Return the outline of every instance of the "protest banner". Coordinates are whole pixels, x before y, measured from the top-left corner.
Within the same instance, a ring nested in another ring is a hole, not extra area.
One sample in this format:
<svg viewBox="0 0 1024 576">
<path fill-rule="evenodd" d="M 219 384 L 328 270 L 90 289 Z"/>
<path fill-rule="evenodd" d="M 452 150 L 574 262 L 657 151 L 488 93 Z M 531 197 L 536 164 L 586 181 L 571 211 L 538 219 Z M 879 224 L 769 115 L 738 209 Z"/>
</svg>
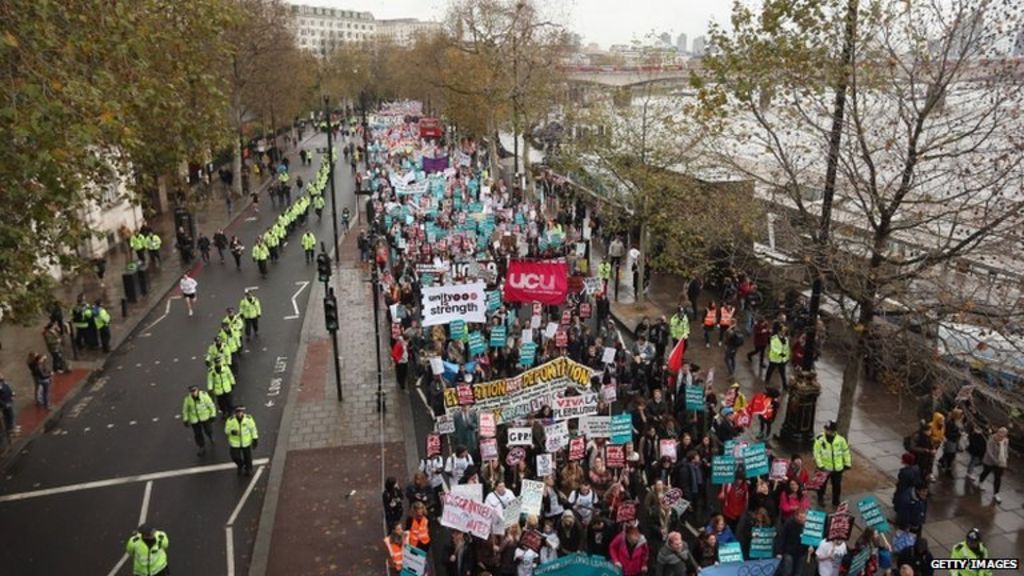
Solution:
<svg viewBox="0 0 1024 576">
<path fill-rule="evenodd" d="M 542 563 L 532 572 L 533 576 L 621 576 L 622 572 L 620 568 L 616 566 L 605 558 L 600 556 L 591 556 L 581 553 L 573 553 Z"/>
<path fill-rule="evenodd" d="M 700 386 L 690 385 L 685 385 L 685 404 L 686 410 L 697 411 L 703 411 L 706 409 L 704 388 Z"/>
<path fill-rule="evenodd" d="M 553 470 L 552 460 L 552 456 L 549 452 L 544 454 L 538 454 L 536 457 L 536 474 L 538 478 L 543 478 L 552 474 Z"/>
<path fill-rule="evenodd" d="M 483 438 L 493 438 L 496 434 L 496 427 L 494 413 L 481 411 L 479 414 L 479 436 Z"/>
<path fill-rule="evenodd" d="M 778 481 L 786 480 L 788 471 L 789 461 L 788 459 L 777 458 L 772 461 L 769 479 L 772 480 L 780 480 Z"/>
<path fill-rule="evenodd" d="M 638 503 L 635 501 L 622 501 L 616 511 L 616 522 L 619 523 L 629 522 L 635 520 L 637 516 Z"/>
<path fill-rule="evenodd" d="M 890 531 L 890 526 L 877 500 L 874 496 L 868 496 L 858 502 L 857 507 L 866 525 L 880 532 L 887 533 Z"/>
<path fill-rule="evenodd" d="M 761 559 L 773 557 L 773 548 L 776 531 L 775 527 L 754 527 L 752 530 L 752 537 L 750 547 L 750 555 L 751 559 Z"/>
<path fill-rule="evenodd" d="M 580 419 L 579 432 L 589 438 L 610 438 L 611 417 L 607 416 L 588 416 Z"/>
<path fill-rule="evenodd" d="M 435 420 L 436 431 L 440 434 L 452 434 L 455 430 L 454 420 L 452 416 L 446 415 L 439 415 Z"/>
<path fill-rule="evenodd" d="M 804 528 L 801 534 L 801 544 L 809 546 L 818 546 L 824 535 L 827 515 L 824 511 L 811 509 L 813 510 L 808 510 Z"/>
<path fill-rule="evenodd" d="M 443 513 L 441 519 L 441 525 L 450 528 L 470 533 L 479 538 L 484 539 L 490 537 L 494 510 L 485 504 L 451 493 L 443 495 Z"/>
<path fill-rule="evenodd" d="M 455 320 L 474 323 L 486 323 L 485 283 L 481 282 L 476 283 L 442 286 L 422 287 L 422 326 L 428 326 L 448 324 Z"/>
<path fill-rule="evenodd" d="M 763 442 L 746 445 L 743 449 L 743 459 L 747 477 L 751 478 L 769 473 L 769 468 L 768 457 L 765 445 Z"/>
<path fill-rule="evenodd" d="M 702 568 L 699 572 L 700 576 L 749 576 L 753 575 L 766 576 L 770 576 L 775 574 L 781 562 L 779 558 L 769 558 L 771 559 L 750 560 L 740 563 L 716 564 Z"/>
<path fill-rule="evenodd" d="M 402 570 L 402 574 L 407 574 L 413 576 L 423 576 L 426 572 L 427 552 L 407 544 L 403 546 Z"/>
<path fill-rule="evenodd" d="M 608 403 L 614 403 L 617 399 L 617 387 L 614 382 L 610 382 L 610 383 L 602 385 L 601 392 L 603 400 Z"/>
<path fill-rule="evenodd" d="M 532 428 L 526 427 L 521 428 L 508 428 L 507 443 L 510 446 L 532 446 Z"/>
<path fill-rule="evenodd" d="M 507 337 L 507 328 L 503 325 L 492 327 L 489 344 L 491 348 L 496 348 L 500 349 L 506 347 Z"/>
<path fill-rule="evenodd" d="M 469 334 L 469 351 L 470 355 L 475 356 L 486 353 L 487 348 L 486 344 L 484 341 L 483 334 L 477 330 Z"/>
<path fill-rule="evenodd" d="M 606 466 L 609 468 L 623 468 L 625 465 L 625 456 L 624 447 L 620 445 L 608 445 L 606 448 Z"/>
<path fill-rule="evenodd" d="M 659 439 L 659 457 L 663 458 L 666 457 L 670 458 L 672 462 L 676 462 L 677 458 L 677 447 L 675 439 L 671 438 Z"/>
<path fill-rule="evenodd" d="M 507 302 L 537 302 L 549 305 L 558 305 L 564 302 L 568 292 L 568 269 L 565 261 L 533 261 L 511 260 L 508 265 L 506 280 L 504 285 L 503 300 Z"/>
<path fill-rule="evenodd" d="M 521 492 L 519 496 L 523 512 L 529 515 L 539 515 L 541 511 L 542 501 L 544 489 L 544 482 L 527 479 L 522 480 Z"/>
<path fill-rule="evenodd" d="M 609 443 L 613 444 L 623 444 L 632 441 L 632 416 L 627 412 L 626 414 L 613 415 L 611 418 L 611 430 Z"/>
<path fill-rule="evenodd" d="M 546 451 L 551 453 L 556 452 L 564 447 L 568 444 L 569 440 L 568 421 L 561 421 L 554 424 L 544 427 L 546 446 Z"/>
<path fill-rule="evenodd" d="M 557 421 L 573 419 L 597 414 L 598 408 L 598 397 L 597 393 L 587 392 L 583 394 L 575 396 L 555 397 L 552 407 L 553 418 Z"/>
<path fill-rule="evenodd" d="M 719 456 L 717 455 L 712 457 L 712 484 L 719 485 L 731 483 L 735 480 L 736 460 L 733 456 L 727 453 Z"/>
<path fill-rule="evenodd" d="M 495 438 L 485 438 L 479 441 L 480 454 L 482 461 L 497 460 L 499 456 L 498 452 L 497 441 Z"/>
<path fill-rule="evenodd" d="M 718 545 L 718 561 L 721 564 L 736 563 L 742 563 L 744 560 L 741 544 L 738 542 L 730 542 L 728 543 Z"/>
<path fill-rule="evenodd" d="M 426 454 L 428 458 L 441 454 L 441 439 L 440 434 L 434 433 L 428 433 L 426 440 Z"/>
<path fill-rule="evenodd" d="M 496 423 L 500 425 L 527 416 L 545 404 L 551 405 L 551 397 L 568 389 L 588 392 L 594 371 L 588 367 L 564 357 L 559 357 L 540 366 L 527 370 L 515 377 L 474 384 L 466 392 L 477 410 L 495 413 Z M 451 414 L 459 408 L 461 398 L 457 387 L 444 390 L 444 402 L 446 413 Z"/>
<path fill-rule="evenodd" d="M 450 492 L 451 494 L 477 502 L 483 502 L 483 486 L 480 484 L 455 484 L 451 486 Z"/>
<path fill-rule="evenodd" d="M 569 461 L 581 461 L 585 456 L 585 438 L 581 437 L 571 438 L 569 445 Z"/>
</svg>

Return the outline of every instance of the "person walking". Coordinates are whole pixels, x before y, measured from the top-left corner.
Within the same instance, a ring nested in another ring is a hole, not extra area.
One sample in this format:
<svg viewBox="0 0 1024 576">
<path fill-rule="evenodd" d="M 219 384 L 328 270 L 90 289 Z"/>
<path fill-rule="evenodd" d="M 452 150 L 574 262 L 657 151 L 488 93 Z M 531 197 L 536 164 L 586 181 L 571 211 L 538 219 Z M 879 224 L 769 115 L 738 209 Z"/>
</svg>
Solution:
<svg viewBox="0 0 1024 576">
<path fill-rule="evenodd" d="M 672 316 L 669 322 L 669 330 L 671 338 L 671 346 L 674 347 L 676 343 L 682 340 L 687 340 L 690 333 L 690 325 L 688 313 L 683 305 L 680 305 L 677 310 Z"/>
<path fill-rule="evenodd" d="M 301 239 L 301 244 L 305 253 L 305 260 L 306 264 L 312 263 L 315 259 L 315 254 L 316 238 L 308 229 L 303 235 Z"/>
<path fill-rule="evenodd" d="M 29 353 L 27 364 L 34 380 L 36 404 L 45 410 L 49 410 L 49 393 L 52 380 L 52 372 L 48 364 L 46 357 L 34 352 Z"/>
<path fill-rule="evenodd" d="M 229 245 L 227 236 L 222 229 L 218 229 L 213 236 L 213 243 L 218 252 L 221 264 L 225 263 L 224 253 L 228 246 Z"/>
<path fill-rule="evenodd" d="M 206 454 L 205 439 L 208 437 L 211 447 L 215 444 L 212 425 L 217 415 L 217 408 L 212 399 L 206 391 L 200 390 L 196 385 L 189 385 L 188 393 L 184 399 L 182 409 L 182 421 L 186 427 L 192 427 L 195 442 L 199 449 L 198 456 L 202 456 Z"/>
<path fill-rule="evenodd" d="M 730 377 L 734 375 L 736 370 L 736 355 L 739 349 L 744 343 L 744 339 L 733 319 L 731 327 L 730 325 L 725 333 L 725 342 L 724 359 L 728 374 Z"/>
<path fill-rule="evenodd" d="M 782 391 L 787 390 L 786 370 L 786 366 L 789 361 L 791 352 L 790 347 L 789 340 L 787 336 L 788 329 L 783 325 L 773 332 L 769 344 L 769 363 L 764 382 L 767 387 L 770 384 L 771 378 L 774 372 L 778 371 L 782 384 Z"/>
<path fill-rule="evenodd" d="M 225 360 L 223 356 L 218 356 L 211 367 L 208 369 L 207 378 L 207 390 L 212 393 L 217 402 L 220 414 L 227 419 L 232 409 L 232 398 L 231 394 L 235 384 L 234 376 L 230 369 L 225 369 Z"/>
<path fill-rule="evenodd" d="M 723 345 L 727 330 L 735 325 L 735 306 L 723 302 L 720 307 L 718 323 L 719 330 L 718 347 L 724 346 Z"/>
<path fill-rule="evenodd" d="M 161 264 L 160 250 L 162 245 L 162 238 L 156 233 L 151 230 L 149 234 L 146 238 L 146 248 L 149 254 L 150 263 L 157 266 Z"/>
<path fill-rule="evenodd" d="M 718 323 L 718 308 L 714 301 L 710 301 L 705 308 L 703 323 L 705 346 L 710 348 L 711 336 L 715 327 Z"/>
<path fill-rule="evenodd" d="M 262 313 L 261 304 L 260 300 L 256 297 L 252 290 L 246 290 L 245 295 L 239 305 L 239 311 L 244 321 L 245 329 L 245 337 L 248 342 L 253 334 L 258 337 L 259 327 L 259 319 Z"/>
<path fill-rule="evenodd" d="M 179 281 L 179 287 L 182 295 L 187 305 L 189 317 L 193 316 L 193 306 L 197 297 L 197 281 L 186 272 Z"/>
<path fill-rule="evenodd" d="M 141 229 L 136 231 L 129 237 L 129 247 L 135 252 L 137 261 L 141 262 L 145 262 L 146 258 L 145 259 L 147 248 L 147 238 L 145 233 Z"/>
<path fill-rule="evenodd" d="M 0 374 L 0 415 L 2 419 L 4 427 L 4 431 L 7 441 L 9 442 L 13 433 L 15 432 L 14 401 L 15 393 L 1 372 Z"/>
<path fill-rule="evenodd" d="M 56 373 L 65 373 L 69 372 L 67 363 L 64 356 L 63 347 L 63 337 L 60 327 L 53 323 L 49 323 L 43 332 L 43 337 L 50 355 L 53 368 Z"/>
<path fill-rule="evenodd" d="M 764 359 L 765 351 L 770 343 L 771 335 L 771 329 L 770 325 L 763 316 L 758 316 L 752 330 L 753 334 L 753 350 L 747 353 L 746 357 L 748 362 L 751 362 L 753 358 L 756 354 L 759 358 L 758 374 L 765 369 Z"/>
<path fill-rule="evenodd" d="M 211 241 L 205 234 L 201 233 L 197 241 L 197 245 L 199 249 L 202 261 L 205 263 L 210 263 L 210 253 Z M 223 254 L 221 251 L 221 261 L 223 264 Z"/>
<path fill-rule="evenodd" d="M 98 335 L 102 350 L 105 354 L 110 352 L 111 336 L 111 317 L 108 311 L 103 307 L 100 299 L 97 299 L 94 304 L 93 313 L 94 322 Z"/>
<path fill-rule="evenodd" d="M 817 498 L 819 507 L 824 507 L 824 495 L 828 483 L 832 483 L 832 507 L 837 507 L 841 501 L 842 473 L 852 467 L 850 448 L 845 438 L 837 433 L 837 425 L 833 420 L 825 424 L 825 432 L 818 436 L 813 445 L 813 452 L 817 469 L 827 472 L 828 476 L 819 489 Z"/>
<path fill-rule="evenodd" d="M 394 344 L 391 351 L 391 357 L 395 364 L 396 379 L 401 389 L 405 390 L 410 356 L 408 347 L 402 335 L 399 335 L 395 340 Z"/>
<path fill-rule="evenodd" d="M 987 441 L 986 450 L 982 462 L 983 469 L 977 485 L 981 490 L 985 490 L 984 483 L 989 474 L 993 474 L 993 500 L 1000 504 L 1002 500 L 999 494 L 1002 476 L 1008 465 L 1008 428 L 1000 427 Z"/>
<path fill-rule="evenodd" d="M 165 532 L 154 529 L 147 524 L 143 524 L 135 531 L 129 539 L 126 546 L 126 553 L 133 561 L 133 576 L 165 576 L 169 575 L 167 550 L 169 546 L 169 540 Z"/>
<path fill-rule="evenodd" d="M 271 253 L 268 247 L 265 245 L 262 237 L 258 237 L 252 249 L 252 259 L 257 263 L 261 277 L 266 279 L 267 273 L 267 261 Z"/>
<path fill-rule="evenodd" d="M 234 415 L 225 422 L 225 433 L 228 438 L 232 459 L 236 465 L 238 475 L 251 475 L 253 466 L 252 450 L 258 447 L 258 432 L 255 421 L 251 415 L 245 414 L 245 406 L 235 406 Z"/>
<path fill-rule="evenodd" d="M 241 259 L 244 249 L 243 245 L 237 236 L 232 236 L 230 243 L 230 252 L 236 264 L 236 271 L 241 269 L 240 265 Z"/>
</svg>

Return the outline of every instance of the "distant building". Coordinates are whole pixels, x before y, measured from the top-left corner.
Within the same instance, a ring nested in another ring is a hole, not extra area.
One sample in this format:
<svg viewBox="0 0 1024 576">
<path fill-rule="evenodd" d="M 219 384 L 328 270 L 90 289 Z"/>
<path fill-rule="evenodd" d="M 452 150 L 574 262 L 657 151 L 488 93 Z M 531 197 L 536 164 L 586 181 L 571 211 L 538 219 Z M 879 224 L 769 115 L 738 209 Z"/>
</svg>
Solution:
<svg viewBox="0 0 1024 576">
<path fill-rule="evenodd" d="M 705 54 L 706 46 L 706 37 L 702 35 L 694 38 L 692 46 L 692 55 L 696 57 L 700 57 Z"/>
<path fill-rule="evenodd" d="M 676 43 L 677 49 L 680 54 L 686 54 L 688 50 L 688 39 L 686 33 L 682 33 L 678 35 Z"/>
<path fill-rule="evenodd" d="M 1017 33 L 1012 50 L 1012 56 L 1017 57 L 1024 57 L 1024 27 Z"/>
<path fill-rule="evenodd" d="M 376 21 L 376 38 L 389 41 L 399 46 L 407 47 L 412 45 L 418 36 L 427 36 L 440 33 L 443 29 L 442 24 L 438 22 L 423 21 L 413 18 L 403 18 L 399 19 L 384 19 Z"/>
<path fill-rule="evenodd" d="M 323 55 L 344 44 L 369 41 L 376 37 L 377 23 L 371 13 L 340 9 L 319 7 L 307 5 L 292 5 L 291 9 L 294 21 L 296 40 L 299 47 L 313 52 L 319 55 Z"/>
<path fill-rule="evenodd" d="M 667 46 L 672 44 L 672 40 L 671 35 L 667 32 L 663 32 L 658 37 L 662 44 Z"/>
</svg>

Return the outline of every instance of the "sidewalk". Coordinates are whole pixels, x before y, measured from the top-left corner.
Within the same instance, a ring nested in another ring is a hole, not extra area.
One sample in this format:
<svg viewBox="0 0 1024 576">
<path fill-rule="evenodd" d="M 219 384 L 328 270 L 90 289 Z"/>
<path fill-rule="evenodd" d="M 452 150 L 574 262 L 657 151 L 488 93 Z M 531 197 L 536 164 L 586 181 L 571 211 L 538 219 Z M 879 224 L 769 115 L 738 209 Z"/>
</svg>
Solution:
<svg viewBox="0 0 1024 576">
<path fill-rule="evenodd" d="M 1004 476 L 1001 493 L 1004 502 L 995 505 L 991 496 L 991 481 L 987 482 L 987 492 L 979 492 L 965 479 L 967 456 L 962 453 L 958 457 L 954 479 L 944 478 L 932 484 L 925 535 L 930 541 L 936 558 L 947 557 L 950 548 L 965 537 L 967 531 L 974 527 L 981 530 L 991 557 L 1024 557 L 1024 483 L 1013 473 L 1014 463 Z M 863 381 L 858 388 L 848 440 L 854 452 L 854 469 L 843 482 L 844 498 L 854 507 L 858 499 L 873 493 L 886 508 L 890 505 L 903 449 L 903 438 L 914 430 L 916 399 L 907 397 L 899 398 L 877 382 Z M 620 300 L 610 306 L 612 315 L 631 332 L 644 315 L 653 321 L 662 315 L 670 318 L 681 293 L 685 293 L 685 280 L 677 276 L 654 275 L 648 301 L 640 308 L 633 303 L 631 286 L 620 287 Z M 828 420 L 834 419 L 838 411 L 844 361 L 840 351 L 826 348 L 816 366 L 822 391 L 817 404 L 814 429 L 821 431 Z M 692 321 L 687 358 L 704 367 L 714 367 L 716 371 L 715 388 L 724 389 L 726 372 L 723 349 L 712 343 L 711 348 L 704 348 L 700 323 Z M 752 346 L 749 338 L 738 354 L 736 378 L 747 397 L 764 389 L 764 383 L 755 370 L 756 365 L 745 362 L 745 354 Z M 772 444 L 777 452 L 787 455 L 791 448 L 773 440 Z M 785 416 L 784 412 L 775 420 L 774 432 L 778 431 Z M 805 447 L 805 462 L 814 462 Z"/>
<path fill-rule="evenodd" d="M 127 315 L 122 314 L 121 300 L 124 296 L 122 272 L 135 256 L 125 245 L 119 245 L 106 256 L 106 273 L 103 283 L 91 268 L 63 282 L 53 296 L 65 309 L 65 320 L 71 322 L 71 309 L 80 294 L 84 294 L 87 302 L 92 303 L 99 297 L 111 316 L 111 350 L 116 350 L 136 329 L 142 321 L 176 285 L 181 274 L 186 268 L 175 246 L 174 214 L 172 209 L 146 221 L 162 240 L 160 266 L 146 265 L 148 293 L 139 294 L 135 303 L 127 305 Z M 7 452 L 0 442 L 0 454 L 14 454 L 25 446 L 34 434 L 62 416 L 63 402 L 87 381 L 101 373 L 108 355 L 99 351 L 79 350 L 75 359 L 69 338 L 65 338 L 64 353 L 71 370 L 69 374 L 55 374 L 51 387 L 49 412 L 34 404 L 34 384 L 25 362 L 29 352 L 48 353 L 42 334 L 49 317 L 43 315 L 32 326 L 22 326 L 9 323 L 0 323 L 0 370 L 15 391 L 16 424 L 19 428 Z M 231 231 L 249 212 L 251 200 L 248 196 L 235 202 L 234 210 L 229 214 L 218 193 L 213 193 L 202 208 L 194 213 L 197 235 L 204 233 L 211 238 L 217 229 L 223 229 L 230 238 Z M 261 195 L 273 180 L 266 177 L 257 185 Z M 298 165 L 298 148 L 292 146 L 287 156 Z M 194 271 L 201 269 L 202 265 L 198 251 L 190 269 Z M 217 259 L 216 249 L 211 248 L 212 258 Z M 317 136 L 314 132 L 306 138 Z"/>
<path fill-rule="evenodd" d="M 339 308 L 339 352 L 342 364 L 343 403 L 337 399 L 330 334 L 325 329 L 322 309 L 323 287 L 319 283 L 309 302 L 299 355 L 304 361 L 296 366 L 281 429 L 255 547 L 251 572 L 254 576 L 334 574 L 377 576 L 386 573 L 380 495 L 386 475 L 406 480 L 417 457 L 408 395 L 397 390 L 387 344 L 386 311 L 381 307 L 382 360 L 387 409 L 383 415 L 377 412 L 376 358 L 371 285 L 358 267 L 357 228 L 348 231 L 340 247 L 343 265 L 332 277 Z"/>
</svg>

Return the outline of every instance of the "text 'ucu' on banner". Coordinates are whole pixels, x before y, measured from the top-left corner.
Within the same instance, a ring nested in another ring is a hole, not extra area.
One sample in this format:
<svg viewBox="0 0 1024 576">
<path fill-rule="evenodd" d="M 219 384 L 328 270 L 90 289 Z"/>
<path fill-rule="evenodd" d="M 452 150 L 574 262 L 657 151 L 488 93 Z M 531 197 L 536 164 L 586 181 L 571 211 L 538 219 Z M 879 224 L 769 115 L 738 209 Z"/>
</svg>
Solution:
<svg viewBox="0 0 1024 576">
<path fill-rule="evenodd" d="M 510 262 L 503 295 L 506 302 L 531 302 L 535 301 L 549 305 L 556 305 L 564 302 L 568 291 L 568 269 L 565 261 L 549 261 L 541 262 L 519 261 L 514 260 Z"/>
</svg>

